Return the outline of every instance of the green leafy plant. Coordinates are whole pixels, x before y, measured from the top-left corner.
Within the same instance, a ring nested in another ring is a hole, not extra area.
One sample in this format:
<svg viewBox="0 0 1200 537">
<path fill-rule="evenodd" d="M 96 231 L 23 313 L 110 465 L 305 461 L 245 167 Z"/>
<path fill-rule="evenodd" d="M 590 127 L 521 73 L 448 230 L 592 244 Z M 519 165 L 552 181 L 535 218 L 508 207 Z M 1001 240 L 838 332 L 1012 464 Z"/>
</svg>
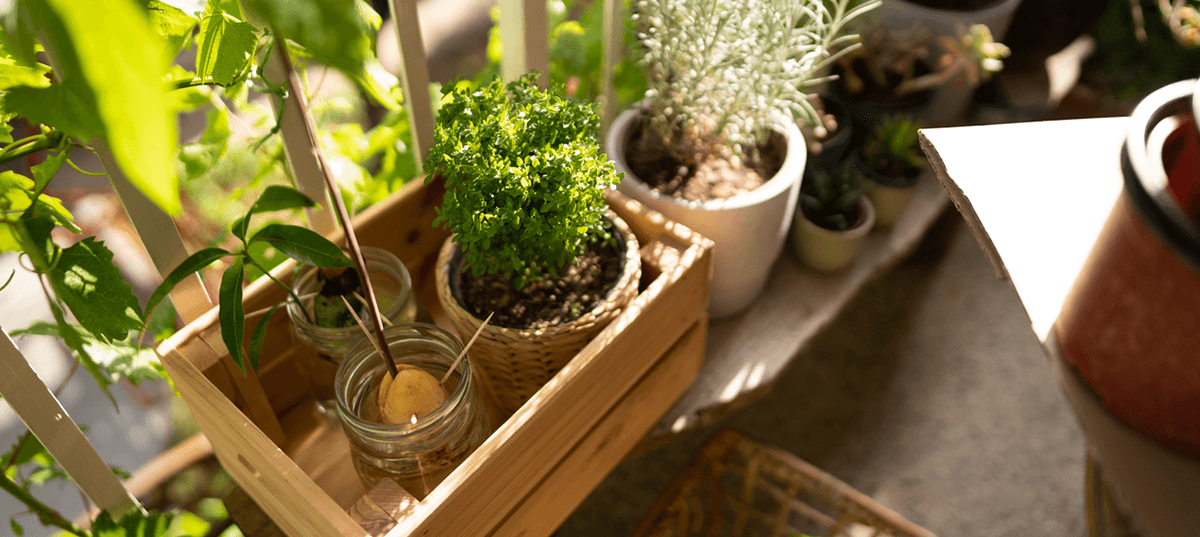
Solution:
<svg viewBox="0 0 1200 537">
<path fill-rule="evenodd" d="M 147 311 L 151 311 L 164 300 L 173 288 L 190 275 L 225 257 L 235 257 L 224 271 L 220 287 L 219 299 L 220 303 L 219 320 L 223 339 L 235 363 L 244 370 L 242 343 L 244 332 L 245 314 L 242 304 L 242 290 L 246 267 L 255 267 L 273 281 L 288 291 L 293 301 L 303 303 L 287 285 L 278 280 L 251 255 L 250 248 L 257 243 L 268 244 L 298 262 L 317 267 L 349 267 L 353 264 L 337 245 L 315 232 L 300 226 L 274 223 L 266 225 L 255 233 L 248 234 L 251 218 L 256 214 L 291 209 L 317 207 L 316 203 L 295 189 L 274 185 L 267 187 L 242 218 L 238 219 L 231 228 L 231 233 L 241 241 L 242 248 L 234 252 L 215 247 L 196 252 L 187 258 L 166 277 L 148 300 Z M 252 336 L 247 357 L 252 368 L 256 369 L 266 326 L 276 307 L 272 307 L 263 317 Z"/>
<path fill-rule="evenodd" d="M 855 225 L 859 218 L 859 200 L 862 195 L 860 179 L 849 171 L 845 165 L 831 171 L 813 170 L 806 174 L 801 185 L 801 207 L 806 217 L 815 224 L 823 228 L 836 231 L 846 231 Z"/>
<path fill-rule="evenodd" d="M 816 114 L 805 92 L 824 80 L 816 75 L 839 56 L 853 50 L 857 35 L 842 35 L 845 24 L 879 4 L 870 0 L 850 9 L 851 0 L 752 0 L 733 2 L 710 0 L 636 0 L 635 15 L 641 61 L 648 84 L 647 128 L 659 138 L 677 161 L 687 165 L 715 156 L 728 160 L 740 155 L 744 147 L 756 148 L 764 143 L 775 120 L 815 122 Z"/>
<path fill-rule="evenodd" d="M 439 111 L 434 144 L 427 160 L 428 169 L 446 177 L 446 193 L 435 223 L 452 231 L 463 248 L 466 265 L 477 275 L 501 273 L 511 278 L 519 289 L 532 278 L 548 273 L 552 275 L 572 261 L 590 242 L 607 238 L 602 218 L 605 211 L 603 191 L 620 180 L 611 163 L 599 154 L 595 139 L 598 121 L 591 105 L 570 101 L 538 87 L 532 74 L 507 85 L 498 80 L 475 90 L 446 86 L 447 100 Z"/>
<path fill-rule="evenodd" d="M 927 167 L 927 160 L 919 148 L 918 130 L 921 126 L 911 119 L 903 116 L 897 116 L 888 119 L 869 135 L 861 150 L 862 163 L 878 175 L 877 179 L 893 182 L 900 186 L 914 183 L 921 171 Z"/>
</svg>

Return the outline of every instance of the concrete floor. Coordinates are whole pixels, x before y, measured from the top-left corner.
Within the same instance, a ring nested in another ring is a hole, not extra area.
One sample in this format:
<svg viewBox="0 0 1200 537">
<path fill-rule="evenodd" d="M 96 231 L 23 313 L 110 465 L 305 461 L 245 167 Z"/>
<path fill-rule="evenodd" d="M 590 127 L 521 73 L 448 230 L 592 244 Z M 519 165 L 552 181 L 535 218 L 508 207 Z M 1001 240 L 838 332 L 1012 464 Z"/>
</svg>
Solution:
<svg viewBox="0 0 1200 537">
<path fill-rule="evenodd" d="M 1083 489 L 1084 442 L 1076 421 L 1051 372 L 1011 284 L 995 279 L 990 265 L 955 211 L 945 216 L 913 256 L 867 287 L 810 351 L 799 357 L 770 395 L 715 426 L 695 431 L 670 445 L 622 463 L 561 527 L 558 536 L 629 535 L 661 489 L 718 427 L 735 427 L 752 437 L 783 448 L 829 472 L 939 536 L 1078 536 L 1084 532 Z"/>
</svg>

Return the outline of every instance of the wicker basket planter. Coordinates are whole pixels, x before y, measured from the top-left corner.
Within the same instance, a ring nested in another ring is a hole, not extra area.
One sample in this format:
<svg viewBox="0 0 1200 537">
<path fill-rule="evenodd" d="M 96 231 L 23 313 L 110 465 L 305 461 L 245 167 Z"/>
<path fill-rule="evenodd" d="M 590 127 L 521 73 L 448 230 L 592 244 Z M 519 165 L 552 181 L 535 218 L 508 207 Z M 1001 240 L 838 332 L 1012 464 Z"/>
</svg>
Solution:
<svg viewBox="0 0 1200 537">
<path fill-rule="evenodd" d="M 703 360 L 712 242 L 612 191 L 606 196 L 610 208 L 625 220 L 640 243 L 642 273 L 634 299 L 508 421 L 421 502 L 411 498 L 389 480 L 366 492 L 352 468 L 344 433 L 316 416 L 311 394 L 296 364 L 285 315 L 272 317 L 258 373 L 263 390 L 255 391 L 252 384 L 221 365 L 231 359 L 221 342 L 215 309 L 183 329 L 159 348 L 163 362 L 222 465 L 271 518 L 289 535 L 486 535 L 548 535 L 628 451 L 691 384 Z M 434 267 L 448 233 L 430 226 L 444 189 L 439 180 L 426 185 L 417 179 L 400 192 L 357 217 L 355 229 L 361 243 L 393 252 L 411 271 L 417 298 L 443 328 L 452 326 L 436 299 Z M 247 312 L 284 300 L 284 291 L 261 280 L 244 293 Z M 291 277 L 291 263 L 274 271 L 282 280 Z"/>
<path fill-rule="evenodd" d="M 761 444 L 731 430 L 722 430 L 699 451 L 656 502 L 634 533 L 635 537 L 738 536 L 786 537 L 798 534 L 833 537 L 883 536 L 898 537 L 934 537 L 931 532 L 909 521 L 843 482 L 781 449 Z"/>
<path fill-rule="evenodd" d="M 641 263 L 637 239 L 623 219 L 610 211 L 607 217 L 622 240 L 623 269 L 616 283 L 604 299 L 591 310 L 574 319 L 544 329 L 514 329 L 488 324 L 473 346 L 471 356 L 474 364 L 482 375 L 481 379 L 486 391 L 504 415 L 511 415 L 560 370 L 598 333 L 621 314 L 625 307 L 636 297 L 641 273 Z M 436 282 L 439 304 L 459 334 L 474 334 L 483 321 L 464 308 L 459 297 L 457 281 L 461 273 L 461 248 L 448 238 L 439 254 L 436 272 Z"/>
</svg>

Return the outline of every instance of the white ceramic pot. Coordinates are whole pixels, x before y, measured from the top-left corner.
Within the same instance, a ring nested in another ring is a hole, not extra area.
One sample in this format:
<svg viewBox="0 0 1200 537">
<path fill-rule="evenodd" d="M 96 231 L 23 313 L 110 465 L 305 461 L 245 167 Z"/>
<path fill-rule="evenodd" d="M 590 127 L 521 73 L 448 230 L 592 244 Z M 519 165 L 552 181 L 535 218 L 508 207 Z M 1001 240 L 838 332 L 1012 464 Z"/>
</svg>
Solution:
<svg viewBox="0 0 1200 537">
<path fill-rule="evenodd" d="M 806 265 L 820 271 L 834 271 L 842 268 L 851 262 L 858 251 L 865 237 L 875 224 L 875 211 L 866 197 L 860 197 L 858 205 L 859 209 L 859 218 L 853 227 L 844 231 L 829 230 L 810 221 L 802 209 L 796 209 L 791 234 L 791 243 L 796 254 Z"/>
<path fill-rule="evenodd" d="M 984 9 L 972 11 L 955 11 L 930 8 L 905 0 L 884 0 L 878 9 L 869 14 L 877 23 L 887 28 L 902 30 L 910 28 L 916 24 L 933 31 L 935 36 L 946 35 L 957 35 L 959 26 L 965 31 L 975 24 L 987 24 L 995 41 L 1002 43 L 1021 0 L 1002 0 Z M 960 120 L 975 88 L 967 85 L 965 78 L 942 86 L 935 93 L 927 119 L 934 126 L 952 124 Z"/>
<path fill-rule="evenodd" d="M 643 111 L 635 108 L 619 114 L 608 134 L 605 143 L 605 150 L 619 172 L 626 175 L 617 187 L 620 192 L 632 198 L 714 241 L 714 265 L 709 308 L 710 318 L 719 318 L 737 313 L 747 308 L 762 291 L 775 261 L 781 253 L 798 199 L 800 182 L 805 167 L 807 152 L 802 134 L 794 124 L 780 124 L 779 130 L 784 136 L 787 154 L 779 172 L 758 189 L 725 199 L 694 203 L 655 193 L 631 172 L 626 160 L 626 146 Z"/>
</svg>

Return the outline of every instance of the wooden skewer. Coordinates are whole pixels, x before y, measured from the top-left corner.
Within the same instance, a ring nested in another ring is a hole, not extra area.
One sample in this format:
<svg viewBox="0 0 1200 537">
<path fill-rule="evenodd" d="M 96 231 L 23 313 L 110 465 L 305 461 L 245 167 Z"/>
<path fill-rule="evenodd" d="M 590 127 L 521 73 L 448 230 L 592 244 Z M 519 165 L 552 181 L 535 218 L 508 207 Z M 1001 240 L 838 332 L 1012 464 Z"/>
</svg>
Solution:
<svg viewBox="0 0 1200 537">
<path fill-rule="evenodd" d="M 384 354 L 381 343 L 374 338 L 365 324 L 355 312 L 352 306 L 344 296 L 340 296 L 342 300 L 359 327 L 360 327 L 368 339 L 374 346 L 381 356 Z M 396 375 L 396 373 L 392 372 L 393 379 Z"/>
<path fill-rule="evenodd" d="M 482 331 L 488 324 L 495 312 L 491 312 L 488 316 L 481 324 L 475 333 L 465 346 L 442 378 L 439 383 L 444 385 L 450 376 L 457 368 L 459 364 L 466 354 L 468 350 Z"/>
</svg>

